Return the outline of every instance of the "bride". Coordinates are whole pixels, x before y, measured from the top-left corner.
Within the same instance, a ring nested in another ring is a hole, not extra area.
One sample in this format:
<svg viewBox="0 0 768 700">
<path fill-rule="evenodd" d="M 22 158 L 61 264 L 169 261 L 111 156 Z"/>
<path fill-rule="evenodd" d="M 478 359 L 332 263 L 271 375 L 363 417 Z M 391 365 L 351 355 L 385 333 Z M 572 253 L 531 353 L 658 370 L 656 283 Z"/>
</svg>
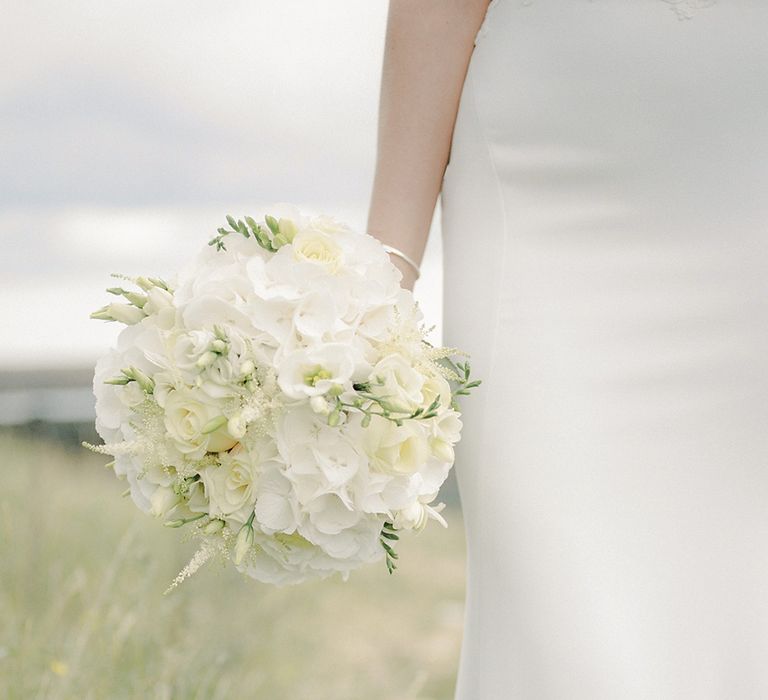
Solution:
<svg viewBox="0 0 768 700">
<path fill-rule="evenodd" d="M 386 243 L 409 288 L 415 281 L 438 196 L 443 207 L 445 343 L 469 350 L 484 388 L 466 409 L 456 465 L 466 526 L 468 553 L 465 625 L 456 700 L 756 700 L 768 698 L 768 176 L 768 3 L 740 0 L 491 0 L 390 0 L 382 80 L 377 164 L 367 229 Z"/>
</svg>

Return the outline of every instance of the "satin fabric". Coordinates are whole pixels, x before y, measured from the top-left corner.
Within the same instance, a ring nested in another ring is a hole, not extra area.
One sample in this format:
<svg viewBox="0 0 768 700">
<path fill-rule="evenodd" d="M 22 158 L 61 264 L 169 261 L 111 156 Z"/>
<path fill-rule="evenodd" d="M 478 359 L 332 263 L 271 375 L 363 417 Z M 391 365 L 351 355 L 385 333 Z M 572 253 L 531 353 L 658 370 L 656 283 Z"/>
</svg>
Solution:
<svg viewBox="0 0 768 700">
<path fill-rule="evenodd" d="M 462 405 L 464 426 L 455 465 L 464 512 L 468 551 L 466 614 L 455 700 L 763 700 L 768 697 L 768 3 L 755 0 L 669 2 L 662 0 L 493 0 L 480 29 L 465 81 L 441 195 L 444 261 L 444 342 L 471 352 L 473 373 L 484 382 Z"/>
</svg>

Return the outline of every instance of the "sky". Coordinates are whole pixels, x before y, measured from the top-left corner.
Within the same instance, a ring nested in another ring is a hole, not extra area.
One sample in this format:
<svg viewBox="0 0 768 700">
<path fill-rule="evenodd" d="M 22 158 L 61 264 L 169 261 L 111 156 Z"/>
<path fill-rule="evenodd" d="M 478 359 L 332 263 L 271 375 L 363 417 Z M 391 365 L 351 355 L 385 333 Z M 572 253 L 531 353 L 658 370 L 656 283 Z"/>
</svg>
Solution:
<svg viewBox="0 0 768 700">
<path fill-rule="evenodd" d="M 256 0 L 219 3 L 199 1 L 67 2 L 29 0 L 6 5 L 0 29 L 0 202 L 0 316 L 3 320 L 0 369 L 90 365 L 113 341 L 119 327 L 90 320 L 88 313 L 106 302 L 111 273 L 168 275 L 196 253 L 229 213 L 259 215 L 273 202 L 290 201 L 310 213 L 328 213 L 364 231 L 374 169 L 379 85 L 387 7 L 386 0 Z M 441 321 L 438 210 L 415 293 L 429 323 L 437 324 L 438 341 Z"/>
</svg>

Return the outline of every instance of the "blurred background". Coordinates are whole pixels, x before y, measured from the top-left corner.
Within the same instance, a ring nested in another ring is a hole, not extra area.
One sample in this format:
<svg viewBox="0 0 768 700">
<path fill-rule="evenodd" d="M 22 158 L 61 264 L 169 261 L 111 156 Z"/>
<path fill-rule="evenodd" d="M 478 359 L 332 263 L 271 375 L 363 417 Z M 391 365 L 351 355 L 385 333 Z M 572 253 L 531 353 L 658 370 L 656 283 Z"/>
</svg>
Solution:
<svg viewBox="0 0 768 700">
<path fill-rule="evenodd" d="M 379 83 L 387 8 L 387 0 L 294 0 L 119 2 L 30 0 L 5 4 L 0 34 L 0 228 L 0 464 L 3 485 L 0 496 L 0 698 L 194 698 L 435 699 L 452 697 L 461 639 L 464 589 L 464 531 L 453 478 L 444 487 L 449 529 L 432 528 L 400 544 L 400 566 L 391 578 L 383 565 L 354 573 L 347 583 L 335 580 L 276 590 L 210 565 L 167 597 L 161 593 L 194 551 L 194 545 L 140 513 L 120 494 L 124 486 L 101 466 L 107 461 L 80 448 L 82 439 L 98 441 L 93 430 L 92 368 L 97 357 L 114 341 L 119 327 L 88 319 L 89 312 L 106 303 L 111 272 L 168 276 L 208 240 L 227 215 L 259 214 L 273 202 L 290 201 L 310 213 L 329 213 L 364 231 L 374 167 Z M 441 342 L 440 212 L 437 208 L 416 294 L 433 332 L 433 342 Z"/>
</svg>

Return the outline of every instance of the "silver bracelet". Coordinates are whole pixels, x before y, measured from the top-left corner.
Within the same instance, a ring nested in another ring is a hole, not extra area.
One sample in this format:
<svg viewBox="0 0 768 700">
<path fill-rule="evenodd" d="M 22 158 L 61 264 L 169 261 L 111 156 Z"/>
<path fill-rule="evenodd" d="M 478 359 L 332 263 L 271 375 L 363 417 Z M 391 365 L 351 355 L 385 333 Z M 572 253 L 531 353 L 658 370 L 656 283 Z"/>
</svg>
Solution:
<svg viewBox="0 0 768 700">
<path fill-rule="evenodd" d="M 413 268 L 416 274 L 416 279 L 418 279 L 420 275 L 420 267 L 408 256 L 400 250 L 390 245 L 386 244 L 382 244 L 384 249 L 389 253 L 396 255 L 404 260 L 408 264 Z"/>
</svg>

